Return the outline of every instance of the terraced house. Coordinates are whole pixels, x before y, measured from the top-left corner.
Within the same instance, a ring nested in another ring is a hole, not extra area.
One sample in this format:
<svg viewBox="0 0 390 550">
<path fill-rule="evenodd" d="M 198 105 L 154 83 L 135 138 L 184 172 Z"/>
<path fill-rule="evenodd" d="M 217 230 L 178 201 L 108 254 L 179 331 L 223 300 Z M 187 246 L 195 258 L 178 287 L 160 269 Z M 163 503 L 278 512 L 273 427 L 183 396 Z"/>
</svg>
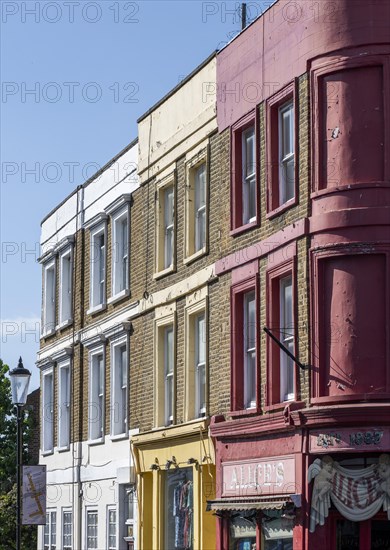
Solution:
<svg viewBox="0 0 390 550">
<path fill-rule="evenodd" d="M 42 225 L 43 329 L 38 365 L 41 369 L 42 411 L 41 463 L 48 466 L 47 525 L 41 530 L 39 548 L 178 550 L 305 550 L 390 548 L 390 358 L 389 354 L 390 154 L 390 3 L 353 0 L 324 3 L 279 0 L 220 51 L 213 54 L 138 120 L 138 138 L 47 216 Z"/>
<path fill-rule="evenodd" d="M 129 450 L 129 350 L 130 318 L 139 307 L 130 300 L 131 290 L 129 245 L 130 239 L 131 195 L 138 188 L 137 167 L 137 142 L 133 142 L 83 185 L 79 187 L 43 220 L 41 235 L 43 284 L 42 332 L 38 363 L 41 373 L 41 440 L 40 463 L 47 465 L 47 524 L 39 530 L 38 549 L 128 548 L 128 543 L 134 544 L 136 537 L 135 471 Z"/>
</svg>

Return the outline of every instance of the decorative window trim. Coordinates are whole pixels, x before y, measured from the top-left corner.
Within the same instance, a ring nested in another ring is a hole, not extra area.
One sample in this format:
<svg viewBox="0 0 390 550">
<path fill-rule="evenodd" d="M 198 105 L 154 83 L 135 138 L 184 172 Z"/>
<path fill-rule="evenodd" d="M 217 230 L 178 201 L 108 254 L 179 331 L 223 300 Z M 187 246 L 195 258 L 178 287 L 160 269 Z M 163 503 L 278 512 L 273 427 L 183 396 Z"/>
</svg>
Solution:
<svg viewBox="0 0 390 550">
<path fill-rule="evenodd" d="M 157 279 L 175 271 L 176 269 L 176 245 L 177 223 L 177 200 L 176 169 L 174 171 L 156 184 L 155 201 L 155 272 L 152 278 Z M 164 267 L 165 251 L 165 191 L 172 186 L 173 192 L 173 234 L 172 257 L 172 263 L 169 267 Z"/>
<path fill-rule="evenodd" d="M 190 421 L 195 419 L 207 417 L 208 413 L 208 391 L 209 393 L 208 373 L 208 287 L 205 287 L 186 297 L 185 316 L 185 391 L 184 416 L 185 421 Z M 205 353 L 206 357 L 205 372 L 205 380 L 206 410 L 203 416 L 196 415 L 196 392 L 195 388 L 196 384 L 195 361 L 195 357 L 196 353 L 195 348 L 196 339 L 195 334 L 195 322 L 197 317 L 203 313 L 205 318 L 206 348 Z"/>
<path fill-rule="evenodd" d="M 44 264 L 43 267 L 44 272 L 43 277 L 43 294 L 42 317 L 41 337 L 47 337 L 55 333 L 56 329 L 56 319 L 57 297 L 57 262 L 57 258 L 55 254 L 51 259 Z M 47 321 L 48 313 L 47 303 L 48 279 L 48 272 L 53 270 L 54 288 L 53 306 L 54 311 L 52 312 L 53 316 L 53 321 Z"/>
<path fill-rule="evenodd" d="M 209 233 L 208 229 L 209 221 L 209 154 L 208 147 L 201 150 L 194 156 L 186 162 L 185 211 L 185 231 L 184 254 L 183 264 L 188 264 L 207 254 L 209 245 Z M 205 243 L 203 247 L 197 250 L 194 242 L 196 229 L 195 198 L 195 176 L 196 170 L 204 163 L 206 172 L 205 179 Z"/>
<path fill-rule="evenodd" d="M 90 273 L 89 282 L 90 286 L 89 299 L 90 306 L 86 314 L 94 314 L 106 308 L 107 277 L 107 217 L 104 213 L 105 218 L 98 225 L 94 225 L 90 230 Z M 97 291 L 96 278 L 98 275 L 94 259 L 94 250 L 95 246 L 94 242 L 100 235 L 104 235 L 104 256 L 103 260 L 104 266 L 103 297 L 102 301 L 96 304 L 95 295 Z"/>
<path fill-rule="evenodd" d="M 259 316 L 260 302 L 260 289 L 258 269 L 258 261 L 257 264 L 255 274 L 248 278 L 235 283 L 231 288 L 231 347 L 232 369 L 231 396 L 231 417 L 257 413 L 260 409 L 260 371 L 259 367 L 260 347 L 260 337 L 259 330 L 260 320 Z M 244 354 L 244 344 L 243 339 L 240 334 L 244 326 L 244 297 L 252 291 L 255 291 L 256 331 L 256 342 L 255 346 L 256 354 L 256 376 L 255 383 L 256 407 L 245 408 L 245 383 L 244 362 L 243 358 Z"/>
<path fill-rule="evenodd" d="M 59 452 L 64 451 L 68 451 L 70 447 L 71 423 L 71 416 L 70 412 L 71 408 L 71 394 L 72 396 L 71 387 L 72 379 L 71 360 L 69 356 L 69 358 L 57 363 L 58 395 L 58 420 L 57 418 L 58 426 L 57 425 L 58 433 L 58 444 L 57 449 Z M 69 377 L 68 384 L 69 382 L 68 393 L 68 399 L 65 404 L 62 400 L 63 398 L 62 378 L 61 374 L 63 369 L 69 369 Z M 67 431 L 67 442 L 65 445 L 61 445 L 63 427 L 62 426 L 64 411 L 64 407 L 68 408 L 68 425 L 66 429 Z"/>
<path fill-rule="evenodd" d="M 271 218 L 280 214 L 298 203 L 298 194 L 299 188 L 298 184 L 299 172 L 299 124 L 298 101 L 298 81 L 295 79 L 282 89 L 266 100 L 266 121 L 267 155 L 266 177 L 267 185 L 267 208 L 266 219 Z M 294 116 L 293 115 L 294 124 L 294 197 L 281 204 L 280 201 L 280 165 L 279 158 L 280 146 L 279 109 L 291 100 L 293 104 Z"/>
<path fill-rule="evenodd" d="M 89 350 L 88 359 L 88 433 L 88 439 L 87 444 L 92 445 L 102 443 L 104 442 L 105 432 L 105 415 L 106 383 L 106 378 L 105 374 L 106 370 L 106 358 L 105 356 L 106 346 L 103 344 L 95 346 Z M 96 438 L 91 438 L 91 410 L 92 388 L 93 362 L 95 357 L 102 355 L 103 359 L 103 396 L 102 401 L 103 403 L 101 413 L 101 436 Z"/>
<path fill-rule="evenodd" d="M 110 411 L 110 435 L 112 441 L 120 440 L 128 437 L 129 403 L 128 395 L 129 385 L 129 343 L 128 336 L 125 332 L 122 336 L 115 337 L 110 343 L 110 404 L 111 402 Z M 126 399 L 125 408 L 125 431 L 118 433 L 114 433 L 115 415 L 117 413 L 115 391 L 116 393 L 116 369 L 117 367 L 116 362 L 117 348 L 121 348 L 126 347 L 126 392 L 125 401 Z"/>
<path fill-rule="evenodd" d="M 280 327 L 280 281 L 290 275 L 292 279 L 292 299 L 293 323 L 295 328 L 297 325 L 297 303 L 296 294 L 297 292 L 296 255 L 288 259 L 276 266 L 267 269 L 266 276 L 267 297 L 266 318 L 267 326 L 272 330 L 273 326 Z M 280 397 L 280 356 L 281 350 L 274 342 L 267 338 L 267 377 L 266 410 L 284 406 L 288 403 L 298 400 L 298 378 L 297 367 L 294 362 L 294 396 L 288 400 L 282 401 Z M 294 354 L 297 350 L 297 332 L 295 329 L 294 334 Z"/>
<path fill-rule="evenodd" d="M 57 325 L 56 329 L 61 329 L 72 324 L 73 320 L 73 259 L 74 255 L 73 250 L 73 245 L 71 244 L 66 248 L 62 249 L 59 255 L 59 269 L 60 279 L 59 286 L 60 284 L 59 293 L 59 325 Z M 69 257 L 70 267 L 70 271 L 69 275 L 70 279 L 68 283 L 69 289 L 70 300 L 69 309 L 69 315 L 65 318 L 63 318 L 63 312 L 65 299 L 64 295 L 65 289 L 63 267 L 63 262 L 66 257 Z"/>
<path fill-rule="evenodd" d="M 259 226 L 260 220 L 260 194 L 259 179 L 260 175 L 259 164 L 260 159 L 259 136 L 259 117 L 258 108 L 256 108 L 243 117 L 231 127 L 231 134 L 230 136 L 231 146 L 231 228 L 230 235 L 234 236 L 255 227 Z M 245 131 L 252 126 L 254 127 L 255 147 L 255 164 L 256 168 L 255 179 L 256 213 L 255 220 L 243 223 L 243 207 L 242 200 L 243 190 L 242 143 L 242 136 Z"/>
<path fill-rule="evenodd" d="M 106 303 L 114 303 L 129 295 L 130 281 L 130 214 L 131 194 L 125 194 L 120 197 L 104 210 L 110 215 L 111 221 L 111 296 Z M 117 226 L 124 220 L 126 220 L 127 226 L 127 263 L 125 287 L 119 291 L 117 287 L 118 271 L 120 262 L 117 256 L 119 246 L 123 237 L 117 235 Z"/>
<path fill-rule="evenodd" d="M 165 393 L 165 329 L 171 326 L 173 327 L 173 396 L 175 396 L 176 376 L 176 304 L 171 309 L 175 310 L 171 313 L 167 315 L 166 308 L 162 308 L 162 315 L 158 317 L 158 312 L 156 309 L 156 317 L 154 321 L 154 402 L 155 406 L 154 415 L 154 426 L 157 428 L 167 426 L 165 415 L 166 400 Z M 172 408 L 173 418 L 172 423 L 167 425 L 173 425 L 176 421 L 176 404 L 173 398 Z"/>
<path fill-rule="evenodd" d="M 41 424 L 42 428 L 41 435 L 41 455 L 46 456 L 54 453 L 54 424 L 55 420 L 54 415 L 55 398 L 54 387 L 54 366 L 52 363 L 49 367 L 45 368 L 42 372 L 42 396 L 41 419 Z M 52 399 L 51 403 L 47 403 L 46 386 L 45 377 L 51 376 L 51 395 Z M 52 443 L 50 447 L 46 448 L 45 447 L 46 430 L 50 427 L 51 434 L 50 434 Z M 47 420 L 47 416 L 48 412 L 47 409 L 50 405 L 50 412 L 52 415 L 51 421 Z"/>
</svg>

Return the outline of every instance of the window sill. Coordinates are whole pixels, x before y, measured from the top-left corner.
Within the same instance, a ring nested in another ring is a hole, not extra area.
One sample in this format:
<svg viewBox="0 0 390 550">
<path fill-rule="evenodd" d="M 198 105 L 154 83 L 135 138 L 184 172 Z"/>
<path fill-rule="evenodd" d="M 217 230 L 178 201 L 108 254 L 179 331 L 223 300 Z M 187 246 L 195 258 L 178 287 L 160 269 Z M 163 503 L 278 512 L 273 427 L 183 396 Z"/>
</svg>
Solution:
<svg viewBox="0 0 390 550">
<path fill-rule="evenodd" d="M 118 302 L 124 298 L 130 296 L 130 290 L 128 289 L 126 289 L 114 295 L 109 298 L 107 302 L 108 305 Z"/>
<path fill-rule="evenodd" d="M 90 440 L 87 441 L 87 445 L 90 446 L 94 446 L 99 445 L 104 443 L 104 436 L 98 439 Z"/>
<path fill-rule="evenodd" d="M 261 409 L 257 407 L 253 407 L 255 408 L 243 409 L 244 410 L 230 411 L 228 414 L 233 418 L 237 418 L 244 417 L 253 416 L 261 414 Z"/>
<path fill-rule="evenodd" d="M 87 315 L 93 315 L 106 309 L 106 304 L 104 303 L 96 306 L 94 306 L 87 310 Z"/>
<path fill-rule="evenodd" d="M 153 278 L 154 280 L 159 279 L 171 273 L 175 272 L 175 267 L 176 266 L 172 265 L 171 266 L 165 269 L 158 272 L 154 273 Z"/>
<path fill-rule="evenodd" d="M 251 229 L 259 226 L 259 221 L 256 219 L 255 221 L 242 225 L 230 230 L 230 235 L 234 237 L 235 236 L 239 235 Z"/>
<path fill-rule="evenodd" d="M 44 333 L 41 334 L 41 338 L 46 338 L 55 334 L 56 332 L 56 328 L 53 328 L 49 330 Z"/>
<path fill-rule="evenodd" d="M 41 450 L 41 455 L 44 457 L 49 456 L 54 454 L 54 447 L 53 449 L 42 451 Z"/>
<path fill-rule="evenodd" d="M 121 441 L 129 439 L 129 437 L 126 432 L 121 434 L 114 435 L 110 435 L 110 440 L 114 442 L 119 441 Z"/>
<path fill-rule="evenodd" d="M 57 452 L 61 453 L 68 452 L 70 450 L 70 446 L 69 445 L 67 446 L 57 448 Z"/>
<path fill-rule="evenodd" d="M 64 321 L 60 323 L 60 324 L 55 327 L 57 331 L 58 330 L 61 330 L 67 327 L 73 323 L 73 319 L 68 319 Z"/>
<path fill-rule="evenodd" d="M 184 258 L 183 263 L 183 264 L 188 265 L 207 254 L 207 247 L 203 247 L 203 248 L 196 252 Z"/>
<path fill-rule="evenodd" d="M 271 219 L 279 215 L 289 209 L 298 204 L 296 197 L 295 197 L 270 211 L 266 213 L 266 219 Z"/>
</svg>

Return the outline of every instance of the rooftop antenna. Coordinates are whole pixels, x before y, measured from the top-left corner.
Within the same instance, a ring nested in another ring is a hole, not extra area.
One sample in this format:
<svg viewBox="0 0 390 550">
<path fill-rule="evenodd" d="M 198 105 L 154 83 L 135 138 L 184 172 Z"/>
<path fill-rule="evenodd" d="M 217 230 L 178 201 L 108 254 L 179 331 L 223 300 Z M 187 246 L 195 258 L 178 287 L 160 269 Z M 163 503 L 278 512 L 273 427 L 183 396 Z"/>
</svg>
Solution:
<svg viewBox="0 0 390 550">
<path fill-rule="evenodd" d="M 247 6 L 246 3 L 242 3 L 241 10 L 242 28 L 242 30 L 244 30 L 246 26 L 246 22 L 247 8 L 246 10 Z"/>
</svg>

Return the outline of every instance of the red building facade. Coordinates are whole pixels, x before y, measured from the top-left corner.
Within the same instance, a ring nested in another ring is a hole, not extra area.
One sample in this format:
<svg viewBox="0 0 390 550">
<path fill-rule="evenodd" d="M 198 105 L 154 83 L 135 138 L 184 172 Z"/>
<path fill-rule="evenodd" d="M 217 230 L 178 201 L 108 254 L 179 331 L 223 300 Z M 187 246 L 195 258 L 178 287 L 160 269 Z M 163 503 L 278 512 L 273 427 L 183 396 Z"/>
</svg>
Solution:
<svg viewBox="0 0 390 550">
<path fill-rule="evenodd" d="M 390 548 L 390 134 L 390 4 L 385 1 L 292 2 L 278 1 L 217 55 L 218 130 L 230 143 L 231 220 L 226 252 L 215 265 L 220 284 L 230 289 L 231 369 L 231 412 L 213 418 L 211 433 L 216 446 L 217 498 L 208 504 L 218 517 L 218 549 L 223 550 L 273 550 L 369 548 Z M 272 335 L 285 347 L 282 351 Z"/>
</svg>

